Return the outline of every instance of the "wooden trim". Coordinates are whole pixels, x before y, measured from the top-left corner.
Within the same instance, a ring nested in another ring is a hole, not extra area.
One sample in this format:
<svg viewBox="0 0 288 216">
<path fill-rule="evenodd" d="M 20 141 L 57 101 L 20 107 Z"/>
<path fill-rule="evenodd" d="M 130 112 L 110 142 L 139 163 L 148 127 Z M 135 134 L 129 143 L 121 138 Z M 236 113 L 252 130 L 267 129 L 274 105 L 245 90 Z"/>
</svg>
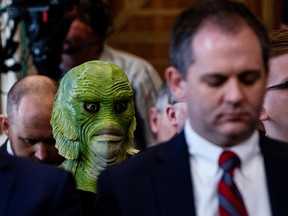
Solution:
<svg viewBox="0 0 288 216">
<path fill-rule="evenodd" d="M 119 14 L 115 17 L 114 21 L 114 25 L 116 29 L 121 29 L 121 28 L 127 21 L 128 20 L 134 15 L 135 11 L 136 11 L 144 5 L 147 1 L 148 0 L 126 0 L 124 6 L 124 7 Z"/>
<path fill-rule="evenodd" d="M 170 65 L 170 63 L 169 59 L 163 59 L 165 58 L 161 59 L 157 58 L 159 59 L 147 59 L 150 63 L 157 66 L 161 66 L 165 67 L 166 65 L 166 67 Z"/>
<path fill-rule="evenodd" d="M 118 34 L 117 32 L 114 36 L 107 41 L 111 43 L 124 44 L 149 44 L 168 43 L 169 41 L 170 32 L 148 32 L 126 33 L 119 32 Z"/>
<path fill-rule="evenodd" d="M 139 17 L 156 16 L 170 16 L 174 17 L 180 13 L 183 9 L 183 8 L 176 9 L 176 8 L 174 9 L 142 9 L 135 12 L 134 15 Z"/>
<path fill-rule="evenodd" d="M 273 7 L 274 15 L 274 29 L 279 29 L 281 26 L 281 24 L 283 16 L 284 11 L 283 9 L 284 5 L 284 1 L 282 0 L 278 0 L 274 2 L 274 9 Z"/>
<path fill-rule="evenodd" d="M 275 20 L 274 19 L 274 0 L 266 0 L 262 2 L 262 19 L 267 29 L 268 30 L 272 30 L 274 27 Z"/>
</svg>

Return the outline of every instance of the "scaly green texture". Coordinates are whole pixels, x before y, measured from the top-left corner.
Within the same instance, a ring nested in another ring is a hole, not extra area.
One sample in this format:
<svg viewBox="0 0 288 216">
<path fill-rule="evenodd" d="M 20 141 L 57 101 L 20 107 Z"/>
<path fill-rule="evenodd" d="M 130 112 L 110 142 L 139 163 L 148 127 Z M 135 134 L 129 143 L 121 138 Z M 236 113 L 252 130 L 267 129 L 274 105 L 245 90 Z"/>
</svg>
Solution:
<svg viewBox="0 0 288 216">
<path fill-rule="evenodd" d="M 55 99 L 51 122 L 53 130 L 53 134 L 56 140 L 56 147 L 61 155 L 67 159 L 59 166 L 73 173 L 78 189 L 87 191 L 96 192 L 97 177 L 102 170 L 109 165 L 114 164 L 125 159 L 130 155 L 137 153 L 137 150 L 132 148 L 133 140 L 133 135 L 136 127 L 136 123 L 133 96 L 133 92 L 126 74 L 120 68 L 113 64 L 101 61 L 89 61 L 70 70 L 62 79 L 57 93 Z"/>
</svg>

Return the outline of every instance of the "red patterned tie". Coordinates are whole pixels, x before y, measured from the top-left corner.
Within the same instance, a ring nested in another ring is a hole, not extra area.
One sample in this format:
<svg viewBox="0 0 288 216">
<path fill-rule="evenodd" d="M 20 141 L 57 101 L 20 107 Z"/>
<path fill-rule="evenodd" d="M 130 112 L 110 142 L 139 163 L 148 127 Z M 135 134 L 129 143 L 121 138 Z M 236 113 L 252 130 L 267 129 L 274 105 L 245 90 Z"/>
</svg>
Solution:
<svg viewBox="0 0 288 216">
<path fill-rule="evenodd" d="M 233 180 L 233 175 L 234 169 L 240 166 L 240 160 L 236 154 L 230 151 L 224 151 L 221 155 L 219 159 L 219 165 L 223 170 L 223 175 L 218 185 L 219 210 L 219 215 L 222 216 L 246 216 L 248 215 L 243 201 L 240 193 L 238 189 Z"/>
</svg>

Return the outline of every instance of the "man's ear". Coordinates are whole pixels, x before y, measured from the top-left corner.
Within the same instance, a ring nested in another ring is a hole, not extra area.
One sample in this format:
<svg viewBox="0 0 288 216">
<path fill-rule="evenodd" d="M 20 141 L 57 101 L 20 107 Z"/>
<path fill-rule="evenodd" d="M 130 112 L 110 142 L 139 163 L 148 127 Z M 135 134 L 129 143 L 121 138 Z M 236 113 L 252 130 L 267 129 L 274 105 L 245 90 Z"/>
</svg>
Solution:
<svg viewBox="0 0 288 216">
<path fill-rule="evenodd" d="M 259 118 L 261 121 L 265 121 L 269 119 L 268 113 L 266 111 L 264 107 L 262 107 Z"/>
<path fill-rule="evenodd" d="M 0 116 L 0 120 L 2 131 L 6 134 L 4 135 L 9 136 L 9 126 L 8 117 L 3 114 L 1 114 Z"/>
<path fill-rule="evenodd" d="M 174 98 L 178 101 L 185 101 L 185 85 L 186 83 L 181 74 L 177 69 L 171 66 L 165 70 L 165 78 L 169 86 L 171 92 Z"/>
<path fill-rule="evenodd" d="M 176 127 L 177 125 L 177 120 L 176 111 L 174 105 L 170 104 L 169 103 L 166 107 L 165 111 L 171 125 Z"/>
<path fill-rule="evenodd" d="M 156 107 L 151 107 L 149 111 L 149 115 L 150 127 L 152 131 L 152 132 L 156 134 L 158 131 L 158 112 Z"/>
</svg>

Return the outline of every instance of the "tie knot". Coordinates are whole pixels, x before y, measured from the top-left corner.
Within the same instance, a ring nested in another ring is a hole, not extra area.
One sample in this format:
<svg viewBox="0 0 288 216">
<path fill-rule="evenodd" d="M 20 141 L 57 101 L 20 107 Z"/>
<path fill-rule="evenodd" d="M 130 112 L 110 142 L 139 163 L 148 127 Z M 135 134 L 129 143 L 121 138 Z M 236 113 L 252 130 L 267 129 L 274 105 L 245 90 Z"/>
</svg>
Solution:
<svg viewBox="0 0 288 216">
<path fill-rule="evenodd" d="M 240 160 L 238 156 L 233 152 L 229 151 L 224 151 L 221 155 L 219 159 L 219 166 L 226 171 L 234 172 L 233 171 L 234 169 L 240 166 Z"/>
</svg>

